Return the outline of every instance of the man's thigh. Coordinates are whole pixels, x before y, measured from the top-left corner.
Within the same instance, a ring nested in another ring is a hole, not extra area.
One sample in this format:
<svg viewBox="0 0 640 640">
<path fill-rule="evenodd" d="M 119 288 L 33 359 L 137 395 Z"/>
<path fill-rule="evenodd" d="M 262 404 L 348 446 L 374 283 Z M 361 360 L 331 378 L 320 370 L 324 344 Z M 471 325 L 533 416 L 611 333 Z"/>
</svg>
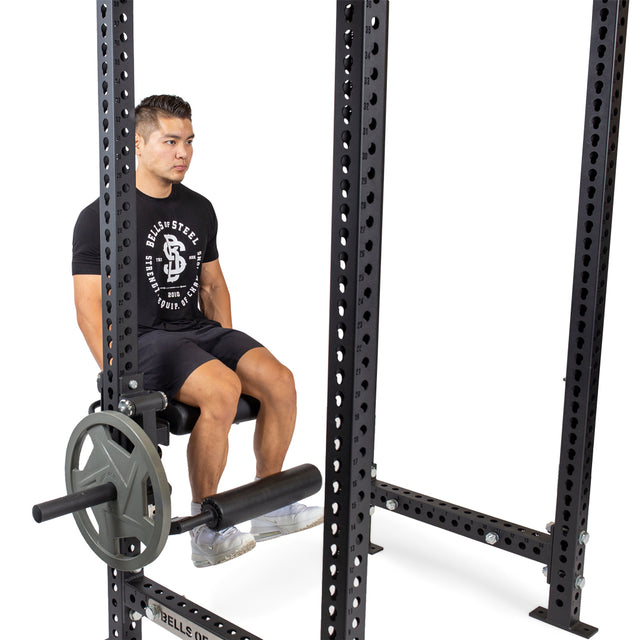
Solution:
<svg viewBox="0 0 640 640">
<path fill-rule="evenodd" d="M 231 329 L 226 329 L 214 322 L 189 331 L 170 331 L 154 330 L 139 337 L 139 362 L 141 371 L 145 374 L 145 386 L 149 389 L 164 391 L 170 398 L 174 398 L 191 374 L 204 364 L 217 359 L 226 367 L 233 371 L 245 353 L 262 345 L 247 334 Z"/>
<path fill-rule="evenodd" d="M 285 374 L 290 376 L 288 369 L 267 349 L 263 347 L 259 347 L 251 350 L 244 354 L 237 364 L 236 372 L 242 384 L 243 393 L 261 399 L 273 384 Z"/>
<path fill-rule="evenodd" d="M 153 331 L 142 335 L 139 339 L 139 366 L 144 375 L 145 389 L 164 391 L 169 398 L 174 398 L 191 373 L 204 364 L 215 359 L 213 355 L 200 347 L 181 332 L 159 331 Z"/>
<path fill-rule="evenodd" d="M 235 414 L 238 399 L 241 392 L 241 384 L 237 375 L 219 360 L 212 359 L 192 371 L 180 388 L 175 396 L 177 400 L 189 405 L 202 408 L 206 405 L 214 406 L 229 405 Z"/>
<path fill-rule="evenodd" d="M 194 339 L 198 345 L 213 356 L 218 359 L 229 368 L 235 371 L 239 362 L 244 356 L 248 352 L 262 347 L 261 343 L 245 333 L 237 330 L 220 327 L 205 327 L 201 330 L 196 331 Z"/>
</svg>

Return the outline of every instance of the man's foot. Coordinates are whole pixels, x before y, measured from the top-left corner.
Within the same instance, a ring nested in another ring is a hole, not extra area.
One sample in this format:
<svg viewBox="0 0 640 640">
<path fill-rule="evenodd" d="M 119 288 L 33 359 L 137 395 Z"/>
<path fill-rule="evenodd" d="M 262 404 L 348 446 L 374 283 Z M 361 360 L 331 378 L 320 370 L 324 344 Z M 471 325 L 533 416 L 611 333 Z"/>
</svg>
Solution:
<svg viewBox="0 0 640 640">
<path fill-rule="evenodd" d="M 216 532 L 204 525 L 191 531 L 192 560 L 197 569 L 222 563 L 242 555 L 256 547 L 256 541 L 250 533 L 243 533 L 232 527 Z"/>
<path fill-rule="evenodd" d="M 257 542 L 266 540 L 308 529 L 323 523 L 323 509 L 319 507 L 307 507 L 299 502 L 258 517 L 252 520 L 251 533 Z"/>
</svg>

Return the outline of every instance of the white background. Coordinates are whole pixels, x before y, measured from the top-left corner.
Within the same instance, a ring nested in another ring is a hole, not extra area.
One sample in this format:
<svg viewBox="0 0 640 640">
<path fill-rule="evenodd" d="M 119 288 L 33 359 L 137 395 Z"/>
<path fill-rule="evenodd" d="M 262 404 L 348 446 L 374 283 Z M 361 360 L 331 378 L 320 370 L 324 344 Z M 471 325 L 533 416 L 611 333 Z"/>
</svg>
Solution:
<svg viewBox="0 0 640 640">
<path fill-rule="evenodd" d="M 393 1 L 390 24 L 387 150 L 376 461 L 381 479 L 537 529 L 554 518 L 591 12 L 588 0 Z M 78 212 L 98 195 L 98 159 L 94 3 L 87 0 L 52 2 L 11 3 L 2 20 L 2 249 L 3 427 L 2 468 L 3 508 L 3 638 L 103 639 L 107 634 L 105 566 L 85 545 L 71 517 L 36 526 L 30 516 L 31 504 L 64 494 L 64 455 L 68 436 L 95 397 L 96 368 L 75 325 L 70 272 L 71 233 Z M 287 466 L 307 461 L 324 468 L 331 202 L 335 2 L 136 0 L 136 99 L 155 93 L 178 93 L 193 104 L 197 151 L 186 184 L 211 198 L 219 216 L 221 261 L 231 289 L 235 324 L 267 344 L 297 375 L 300 424 Z M 640 565 L 635 551 L 640 523 L 637 508 L 639 311 L 638 284 L 640 101 L 640 17 L 631 6 L 597 429 L 582 620 L 599 627 L 601 640 L 631 636 Z M 367 637 L 549 639 L 568 637 L 562 631 L 528 618 L 528 612 L 548 600 L 540 565 L 379 510 L 374 517 L 374 540 L 386 548 L 369 562 Z M 320 529 L 265 544 L 235 562 L 202 571 L 191 567 L 188 537 L 172 538 L 147 575 L 267 640 L 319 638 L 322 533 Z M 252 479 L 251 426 L 235 427 L 224 489 Z M 173 490 L 173 513 L 186 515 L 189 501 L 184 458 L 186 439 L 175 439 L 163 458 Z M 167 632 L 145 622 L 144 638 L 167 638 Z"/>
</svg>

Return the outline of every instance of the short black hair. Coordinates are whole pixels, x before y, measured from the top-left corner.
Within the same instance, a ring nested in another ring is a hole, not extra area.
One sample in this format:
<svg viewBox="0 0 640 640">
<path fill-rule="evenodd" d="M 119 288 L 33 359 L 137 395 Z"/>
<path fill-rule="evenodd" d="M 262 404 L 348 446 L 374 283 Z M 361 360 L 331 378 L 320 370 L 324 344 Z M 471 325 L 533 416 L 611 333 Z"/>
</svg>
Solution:
<svg viewBox="0 0 640 640">
<path fill-rule="evenodd" d="M 177 96 L 164 94 L 162 95 L 153 95 L 142 100 L 135 110 L 136 132 L 140 134 L 146 141 L 150 133 L 158 127 L 158 116 L 178 118 L 191 120 L 192 116 L 191 108 L 188 102 Z"/>
</svg>

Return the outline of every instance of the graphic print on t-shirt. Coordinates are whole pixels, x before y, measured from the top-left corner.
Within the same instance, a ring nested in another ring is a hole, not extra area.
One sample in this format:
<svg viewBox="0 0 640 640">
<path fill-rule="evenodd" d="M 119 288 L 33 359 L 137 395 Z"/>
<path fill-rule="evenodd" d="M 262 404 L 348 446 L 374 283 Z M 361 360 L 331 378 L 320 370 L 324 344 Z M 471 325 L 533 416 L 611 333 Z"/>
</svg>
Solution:
<svg viewBox="0 0 640 640">
<path fill-rule="evenodd" d="M 185 245 L 176 238 L 175 235 L 167 234 L 164 236 L 165 240 L 163 249 L 168 262 L 163 269 L 169 283 L 175 282 L 181 273 L 185 270 L 186 265 L 186 261 L 180 253 L 185 251 Z"/>
<path fill-rule="evenodd" d="M 157 304 L 161 309 L 176 310 L 186 307 L 193 298 L 198 295 L 199 273 L 202 257 L 202 251 L 199 245 L 200 240 L 196 233 L 183 223 L 175 220 L 155 222 L 146 236 L 145 272 L 149 283 L 157 298 Z"/>
</svg>

